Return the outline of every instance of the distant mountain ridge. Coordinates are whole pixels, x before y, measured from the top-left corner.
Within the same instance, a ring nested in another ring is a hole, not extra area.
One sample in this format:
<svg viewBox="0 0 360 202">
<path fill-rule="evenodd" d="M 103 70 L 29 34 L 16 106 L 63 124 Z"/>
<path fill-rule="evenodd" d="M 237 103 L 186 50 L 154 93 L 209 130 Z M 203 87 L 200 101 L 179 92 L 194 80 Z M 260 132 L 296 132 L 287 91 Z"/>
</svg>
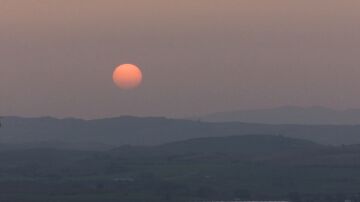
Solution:
<svg viewBox="0 0 360 202">
<path fill-rule="evenodd" d="M 360 124 L 360 109 L 336 110 L 330 108 L 322 107 L 311 107 L 307 108 L 303 107 L 287 106 L 289 107 L 283 107 L 268 109 L 242 110 L 226 112 L 221 112 L 207 115 L 198 118 L 204 121 L 215 122 L 241 122 L 254 123 L 277 124 L 307 124 L 316 125 L 325 124 L 348 125 L 355 125 Z"/>
<path fill-rule="evenodd" d="M 360 144 L 360 125 L 317 125 L 255 124 L 235 122 L 223 123 L 215 123 L 177 119 L 172 119 L 157 117 L 128 117 L 123 117 L 93 120 L 44 118 L 30 118 L 6 117 L 2 119 L 3 126 L 0 130 L 0 144 L 7 145 L 14 145 L 24 147 L 43 147 L 88 150 L 105 150 L 124 145 L 158 145 L 172 142 L 205 137 L 217 137 L 262 134 L 265 135 L 279 135 L 288 137 L 304 139 L 327 145 L 356 144 Z"/>
</svg>

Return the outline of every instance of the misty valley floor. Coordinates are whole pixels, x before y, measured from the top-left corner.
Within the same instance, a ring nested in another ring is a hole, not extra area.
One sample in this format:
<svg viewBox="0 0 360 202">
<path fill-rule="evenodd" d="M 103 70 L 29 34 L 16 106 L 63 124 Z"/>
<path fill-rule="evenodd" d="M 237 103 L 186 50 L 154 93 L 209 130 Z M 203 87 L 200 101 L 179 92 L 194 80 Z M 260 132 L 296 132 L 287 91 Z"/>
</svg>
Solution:
<svg viewBox="0 0 360 202">
<path fill-rule="evenodd" d="M 103 201 L 124 201 L 128 202 L 147 201 L 185 201 L 251 199 L 266 200 L 319 201 L 343 201 L 348 198 L 359 202 L 360 178 L 360 146 L 356 145 L 342 146 L 325 146 L 305 140 L 266 135 L 249 135 L 214 138 L 201 138 L 165 144 L 158 146 L 125 146 L 106 151 L 82 151 L 41 148 L 8 150 L 0 152 L 0 201 L 19 201 L 23 202 L 32 201 Z"/>
</svg>

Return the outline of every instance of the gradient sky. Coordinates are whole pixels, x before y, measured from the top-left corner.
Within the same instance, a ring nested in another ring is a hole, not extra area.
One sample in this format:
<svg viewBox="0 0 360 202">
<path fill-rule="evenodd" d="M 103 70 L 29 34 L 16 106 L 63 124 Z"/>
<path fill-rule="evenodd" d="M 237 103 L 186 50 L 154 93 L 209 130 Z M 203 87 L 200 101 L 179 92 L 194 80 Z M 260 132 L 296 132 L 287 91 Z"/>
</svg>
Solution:
<svg viewBox="0 0 360 202">
<path fill-rule="evenodd" d="M 192 0 L 182 1 L 88 0 L 65 1 L 61 0 L 0 0 L 0 115 L 73 117 L 94 118 L 127 115 L 183 117 L 228 110 L 276 107 L 286 105 L 313 106 L 318 105 L 335 108 L 360 108 L 360 13 L 360 0 L 313 0 L 309 1 L 269 0 Z M 138 89 L 126 92 L 118 89 L 111 81 L 113 68 L 120 63 L 135 63 L 142 68 L 144 75 L 143 85 Z"/>
</svg>

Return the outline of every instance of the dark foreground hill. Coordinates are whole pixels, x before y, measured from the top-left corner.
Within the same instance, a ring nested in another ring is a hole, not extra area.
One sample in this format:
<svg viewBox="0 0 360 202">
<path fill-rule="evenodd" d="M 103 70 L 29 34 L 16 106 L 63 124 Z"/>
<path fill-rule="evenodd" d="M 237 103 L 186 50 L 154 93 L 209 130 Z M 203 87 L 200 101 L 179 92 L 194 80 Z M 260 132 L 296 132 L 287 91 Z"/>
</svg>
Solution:
<svg viewBox="0 0 360 202">
<path fill-rule="evenodd" d="M 331 144 L 335 145 L 360 143 L 360 125 L 279 125 L 236 123 L 211 123 L 176 119 L 124 117 L 107 119 L 91 120 L 69 119 L 39 118 L 25 118 L 10 117 L 3 119 L 3 126 L 0 130 L 0 142 L 4 144 L 30 148 L 39 147 L 63 148 L 85 150 L 104 150 L 124 145 L 154 145 L 177 141 L 203 137 L 216 137 L 233 136 L 253 134 L 270 134 L 309 140 L 322 144 Z"/>
<path fill-rule="evenodd" d="M 120 201 L 139 202 L 143 201 L 152 202 L 174 202 L 220 200 L 285 200 L 290 199 L 295 202 L 339 202 L 348 199 L 355 201 L 360 200 L 358 193 L 360 186 L 360 149 L 359 145 L 339 146 L 324 146 L 309 141 L 279 136 L 251 135 L 224 137 L 200 138 L 154 146 L 124 146 L 107 151 L 79 151 L 48 149 L 32 149 L 5 151 L 0 152 L 0 195 L 1 201 L 10 202 L 51 201 L 58 202 L 62 201 L 73 202 L 85 201 L 90 202 L 110 202 Z"/>
</svg>

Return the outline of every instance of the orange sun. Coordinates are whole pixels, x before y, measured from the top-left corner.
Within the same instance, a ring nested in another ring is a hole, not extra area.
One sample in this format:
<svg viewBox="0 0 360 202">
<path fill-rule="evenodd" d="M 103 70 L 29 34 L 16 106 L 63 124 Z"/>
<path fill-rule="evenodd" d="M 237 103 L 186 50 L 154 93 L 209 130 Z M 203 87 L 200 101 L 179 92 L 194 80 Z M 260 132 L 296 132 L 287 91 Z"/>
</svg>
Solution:
<svg viewBox="0 0 360 202">
<path fill-rule="evenodd" d="M 113 73 L 113 80 L 116 85 L 120 88 L 125 90 L 132 89 L 137 87 L 141 84 L 143 76 L 141 71 L 140 68 L 133 64 L 122 64 L 115 69 Z"/>
</svg>

